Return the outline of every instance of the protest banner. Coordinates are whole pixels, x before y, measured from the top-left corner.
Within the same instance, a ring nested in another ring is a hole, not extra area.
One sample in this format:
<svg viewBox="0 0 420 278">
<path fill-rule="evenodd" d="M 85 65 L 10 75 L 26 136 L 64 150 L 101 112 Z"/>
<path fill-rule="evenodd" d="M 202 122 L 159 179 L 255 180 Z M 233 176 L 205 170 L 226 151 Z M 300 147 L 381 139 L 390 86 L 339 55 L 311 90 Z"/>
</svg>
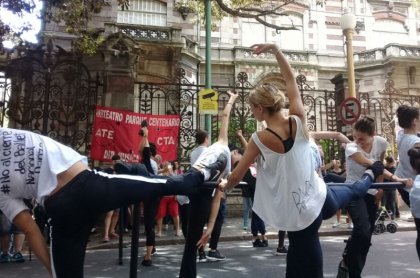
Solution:
<svg viewBox="0 0 420 278">
<path fill-rule="evenodd" d="M 163 161 L 170 161 L 177 160 L 178 136 L 180 121 L 179 115 L 157 115 L 141 114 L 133 112 L 106 107 L 96 106 L 95 117 L 92 134 L 91 154 L 91 159 L 106 162 L 110 162 L 113 155 L 118 154 L 124 162 L 138 162 L 141 158 L 138 152 L 138 146 L 141 139 L 139 132 L 141 128 L 141 121 L 146 120 L 148 124 L 149 136 L 148 135 L 149 142 L 156 144 L 157 150 L 162 157 Z"/>
</svg>

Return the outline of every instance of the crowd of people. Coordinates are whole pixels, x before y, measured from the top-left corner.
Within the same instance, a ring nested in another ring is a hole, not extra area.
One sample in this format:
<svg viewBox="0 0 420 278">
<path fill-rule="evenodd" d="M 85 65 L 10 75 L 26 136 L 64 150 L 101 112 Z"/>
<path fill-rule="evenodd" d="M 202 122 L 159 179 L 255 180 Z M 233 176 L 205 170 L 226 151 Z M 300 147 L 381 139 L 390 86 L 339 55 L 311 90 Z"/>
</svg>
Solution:
<svg viewBox="0 0 420 278">
<path fill-rule="evenodd" d="M 206 131 L 196 131 L 197 148 L 191 153 L 191 168 L 183 173 L 177 164 L 162 163 L 152 143 L 148 141 L 148 127 L 143 125 L 139 152 L 142 157 L 142 164 L 132 165 L 116 160 L 110 169 L 90 170 L 86 158 L 75 151 L 49 138 L 28 131 L 0 128 L 2 175 L 0 182 L 0 210 L 15 227 L 2 228 L 2 235 L 13 233 L 14 250 L 10 252 L 10 242 L 2 244 L 2 257 L 7 256 L 7 261 L 19 261 L 22 257 L 18 230 L 22 231 L 31 247 L 51 277 L 82 277 L 85 252 L 91 230 L 102 215 L 106 214 L 103 241 L 115 237 L 116 211 L 142 202 L 146 237 L 146 253 L 142 262 L 144 266 L 152 265 L 151 255 L 156 251 L 155 237 L 160 236 L 165 216 L 169 214 L 173 221 L 175 234 L 180 235 L 180 226 L 185 239 L 185 244 L 179 277 L 197 277 L 196 263 L 208 260 L 222 261 L 226 258 L 217 248 L 226 212 L 226 194 L 243 180 L 248 184 L 242 188 L 244 204 L 243 229 L 248 230 L 248 216 L 252 207 L 251 219 L 252 247 L 268 247 L 265 225 L 276 228 L 279 236 L 277 254 L 287 254 L 286 278 L 323 277 L 323 258 L 318 232 L 322 221 L 336 215 L 339 224 L 340 209 L 346 209 L 354 225 L 339 264 L 337 277 L 361 277 L 371 243 L 371 238 L 378 204 L 382 201 L 391 211 L 395 212 L 395 191 L 386 192 L 369 188 L 373 182 L 385 180 L 403 183 L 406 188 L 399 190 L 403 201 L 411 207 L 418 233 L 420 233 L 420 139 L 417 135 L 420 125 L 419 109 L 401 105 L 397 111 L 398 122 L 403 131 L 398 140 L 398 165 L 392 157 L 384 163 L 388 144 L 385 139 L 375 134 L 375 120 L 362 116 L 353 126 L 351 140 L 338 132 L 309 132 L 306 126 L 306 114 L 292 69 L 279 47 L 273 44 L 258 44 L 253 46 L 255 55 L 270 52 L 275 56 L 285 85 L 284 92 L 272 84 L 260 84 L 249 95 L 250 110 L 257 120 L 265 123 L 265 128 L 252 134 L 247 142 L 240 131 L 236 132 L 242 146 L 229 145 L 228 130 L 231 111 L 238 95 L 228 90 L 229 98 L 222 113 L 222 120 L 217 141 L 211 145 Z M 34 220 L 24 199 L 32 199 L 44 207 L 51 224 L 51 243 L 49 248 L 42 232 Z M 333 139 L 343 143 L 345 161 L 333 160 L 330 166 L 324 162 L 322 148 L 317 142 L 321 139 Z M 206 181 L 216 182 L 216 188 L 206 186 Z M 286 232 L 289 240 L 288 248 L 283 244 Z M 420 258 L 420 238 L 415 244 Z M 283 112 L 288 97 L 288 116 Z M 210 240 L 209 252 L 203 251 Z"/>
</svg>

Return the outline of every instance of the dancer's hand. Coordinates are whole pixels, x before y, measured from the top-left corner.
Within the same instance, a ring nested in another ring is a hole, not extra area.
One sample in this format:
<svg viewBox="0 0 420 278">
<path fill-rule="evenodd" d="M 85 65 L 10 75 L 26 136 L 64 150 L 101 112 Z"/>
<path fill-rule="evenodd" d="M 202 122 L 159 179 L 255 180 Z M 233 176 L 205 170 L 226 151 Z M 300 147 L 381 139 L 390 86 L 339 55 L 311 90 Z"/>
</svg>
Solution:
<svg viewBox="0 0 420 278">
<path fill-rule="evenodd" d="M 242 137 L 243 136 L 241 128 L 240 130 L 239 128 L 236 132 L 236 134 L 238 137 Z"/>
<path fill-rule="evenodd" d="M 412 188 L 413 184 L 413 179 L 409 178 L 398 178 L 397 182 L 402 182 L 405 186 L 406 189 L 408 189 Z"/>
<path fill-rule="evenodd" d="M 233 92 L 230 90 L 227 91 L 227 92 L 229 95 L 231 100 L 234 102 L 239 95 L 238 93 L 234 92 Z"/>
<path fill-rule="evenodd" d="M 203 234 L 199 241 L 197 243 L 197 248 L 204 247 L 205 247 L 210 238 L 211 233 L 212 232 L 207 229 Z"/>
<path fill-rule="evenodd" d="M 218 185 L 218 189 L 223 192 L 226 190 L 227 182 L 228 182 L 227 179 L 223 179 L 223 177 Z"/>
<path fill-rule="evenodd" d="M 375 196 L 375 204 L 379 205 L 381 202 L 383 194 L 383 189 L 378 189 L 378 191 Z"/>
<path fill-rule="evenodd" d="M 271 52 L 275 55 L 276 53 L 280 51 L 279 47 L 275 44 L 255 44 L 250 47 L 253 48 L 254 48 L 254 54 L 258 55 L 262 53 Z"/>
<path fill-rule="evenodd" d="M 143 135 L 141 136 L 145 137 L 148 137 L 148 128 L 147 127 L 143 127 L 141 128 Z"/>
</svg>

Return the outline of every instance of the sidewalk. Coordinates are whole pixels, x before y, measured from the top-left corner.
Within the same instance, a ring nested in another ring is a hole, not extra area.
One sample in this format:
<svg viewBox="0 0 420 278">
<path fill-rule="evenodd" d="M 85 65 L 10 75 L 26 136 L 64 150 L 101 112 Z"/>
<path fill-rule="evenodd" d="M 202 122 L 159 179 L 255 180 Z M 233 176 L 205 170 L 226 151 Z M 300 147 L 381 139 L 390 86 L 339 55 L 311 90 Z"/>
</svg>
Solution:
<svg viewBox="0 0 420 278">
<path fill-rule="evenodd" d="M 250 230 L 244 231 L 243 228 L 242 218 L 237 217 L 233 218 L 226 218 L 222 230 L 220 241 L 237 241 L 244 240 L 251 241 L 252 237 Z M 333 218 L 323 221 L 322 225 L 319 231 L 320 236 L 350 235 L 351 229 L 350 230 L 345 222 L 346 217 L 343 214 L 342 219 L 342 225 L 336 228 L 332 228 L 332 226 L 335 222 L 335 215 Z M 118 239 L 112 240 L 106 243 L 102 243 L 103 235 L 99 226 L 95 233 L 92 234 L 88 245 L 88 249 L 103 249 L 118 248 Z M 175 232 L 170 224 L 168 231 L 162 231 L 162 237 L 156 237 L 156 246 L 169 245 L 184 244 L 185 242 L 183 236 L 175 236 Z M 411 219 L 411 212 L 407 209 L 400 211 L 400 218 L 396 220 L 398 227 L 397 231 L 395 234 L 397 237 L 399 232 L 404 231 L 415 231 L 415 226 L 413 220 Z M 267 227 L 267 238 L 273 240 L 277 240 L 277 231 L 270 227 Z M 128 233 L 124 233 L 124 248 L 131 244 L 131 231 Z M 141 223 L 140 232 L 140 238 L 139 245 L 144 246 L 145 244 L 144 227 Z M 385 221 L 385 226 L 391 221 Z M 249 228 L 250 226 L 250 219 L 249 221 Z"/>
</svg>

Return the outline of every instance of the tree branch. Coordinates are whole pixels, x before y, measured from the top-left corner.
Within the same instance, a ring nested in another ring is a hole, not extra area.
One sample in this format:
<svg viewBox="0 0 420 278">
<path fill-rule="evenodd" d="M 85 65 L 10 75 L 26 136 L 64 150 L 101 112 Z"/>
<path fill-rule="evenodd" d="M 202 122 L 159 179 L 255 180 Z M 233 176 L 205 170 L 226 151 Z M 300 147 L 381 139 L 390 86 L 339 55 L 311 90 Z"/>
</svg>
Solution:
<svg viewBox="0 0 420 278">
<path fill-rule="evenodd" d="M 233 16 L 244 18 L 250 18 L 254 19 L 265 26 L 277 30 L 275 31 L 286 30 L 300 30 L 294 26 L 292 21 L 292 26 L 281 26 L 267 22 L 267 21 L 264 17 L 269 15 L 284 16 L 289 16 L 283 12 L 278 12 L 278 10 L 287 5 L 294 2 L 296 0 L 287 0 L 280 5 L 274 8 L 269 10 L 267 9 L 263 9 L 255 7 L 240 7 L 236 9 L 233 9 L 228 6 L 221 0 L 215 0 L 219 6 L 221 10 Z"/>
</svg>

